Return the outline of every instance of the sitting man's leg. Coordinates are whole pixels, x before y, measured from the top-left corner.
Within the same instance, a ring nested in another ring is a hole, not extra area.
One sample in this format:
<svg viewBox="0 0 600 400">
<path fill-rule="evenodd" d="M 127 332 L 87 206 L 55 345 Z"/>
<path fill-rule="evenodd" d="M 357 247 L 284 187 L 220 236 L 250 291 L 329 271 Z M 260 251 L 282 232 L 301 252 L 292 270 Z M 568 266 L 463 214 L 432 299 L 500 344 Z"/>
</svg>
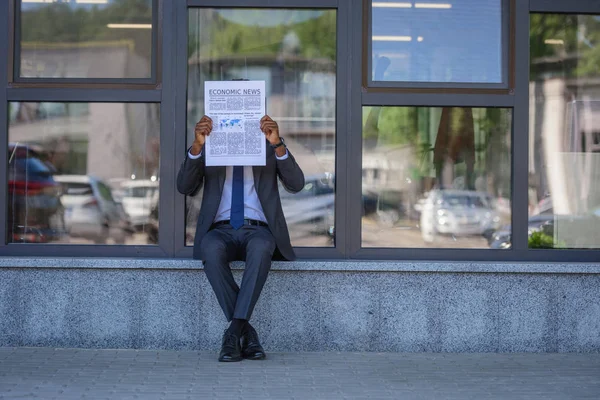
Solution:
<svg viewBox="0 0 600 400">
<path fill-rule="evenodd" d="M 249 321 L 267 278 L 271 265 L 271 260 L 276 247 L 275 239 L 268 228 L 260 226 L 245 226 L 239 230 L 242 234 L 241 243 L 242 257 L 245 261 L 245 268 L 233 316 L 234 320 Z M 257 333 L 248 321 L 242 328 L 241 346 L 242 356 L 247 359 L 264 359 L 266 355 L 259 341 Z"/>
<path fill-rule="evenodd" d="M 227 320 L 231 321 L 231 325 L 224 333 L 219 361 L 242 361 L 240 342 L 241 330 L 246 322 L 233 319 L 238 296 L 239 288 L 234 278 L 229 265 L 236 257 L 238 246 L 235 236 L 236 231 L 229 227 L 218 227 L 208 232 L 203 239 L 201 245 L 204 250 L 204 270 Z"/>
</svg>

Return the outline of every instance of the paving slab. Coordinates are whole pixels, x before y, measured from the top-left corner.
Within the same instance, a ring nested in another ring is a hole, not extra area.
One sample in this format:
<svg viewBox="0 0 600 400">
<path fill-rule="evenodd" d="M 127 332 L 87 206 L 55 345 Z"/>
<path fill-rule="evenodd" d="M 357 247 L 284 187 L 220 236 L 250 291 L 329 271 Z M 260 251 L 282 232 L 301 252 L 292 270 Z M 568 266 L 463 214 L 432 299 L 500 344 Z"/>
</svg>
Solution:
<svg viewBox="0 0 600 400">
<path fill-rule="evenodd" d="M 558 399 L 600 399 L 600 356 L 596 354 L 568 353 L 430 353 L 319 352 L 269 353 L 267 360 L 232 363 L 217 363 L 215 353 L 191 351 L 118 350 L 0 347 L 0 399 L 145 399 L 400 399 Z"/>
</svg>

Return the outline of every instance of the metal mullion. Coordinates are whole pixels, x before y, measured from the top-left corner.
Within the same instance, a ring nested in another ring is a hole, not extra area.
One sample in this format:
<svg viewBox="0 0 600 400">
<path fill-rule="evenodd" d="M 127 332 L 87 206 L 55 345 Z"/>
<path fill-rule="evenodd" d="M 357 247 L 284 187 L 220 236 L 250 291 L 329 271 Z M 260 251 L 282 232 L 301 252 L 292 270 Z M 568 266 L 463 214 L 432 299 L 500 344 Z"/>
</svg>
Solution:
<svg viewBox="0 0 600 400">
<path fill-rule="evenodd" d="M 516 251 L 526 250 L 528 246 L 527 228 L 528 214 L 528 184 L 529 118 L 529 14 L 526 2 L 517 2 L 515 13 L 515 58 L 516 62 L 515 69 L 515 102 L 513 114 L 511 173 L 512 177 L 511 200 L 511 237 L 512 249 Z"/>
<path fill-rule="evenodd" d="M 346 240 L 347 246 L 345 254 L 348 258 L 361 249 L 361 245 L 362 191 L 362 127 L 361 80 L 363 65 L 363 49 L 362 30 L 355 27 L 362 27 L 363 13 L 361 0 L 350 0 L 351 11 L 349 27 L 350 47 L 350 59 L 348 63 L 350 67 L 349 85 L 350 91 L 346 106 L 350 114 L 348 118 L 348 133 L 349 137 L 347 149 L 348 153 L 347 160 L 347 211 L 346 215 L 347 225 L 347 236 Z"/>
<path fill-rule="evenodd" d="M 362 11 L 360 24 L 362 32 L 361 38 L 362 44 L 361 49 L 361 53 L 357 53 L 360 57 L 362 62 L 361 65 L 361 83 L 364 88 L 370 88 L 373 82 L 372 77 L 373 66 L 372 59 L 372 35 L 373 29 L 372 25 L 373 21 L 372 14 L 372 1 L 368 0 L 361 0 L 362 4 L 361 7 Z"/>
<path fill-rule="evenodd" d="M 481 94 L 472 94 L 440 93 L 416 93 L 399 92 L 395 93 L 362 93 L 362 106 L 444 106 L 467 107 L 513 107 L 515 103 L 515 96 L 508 94 L 501 95 Z"/>
<path fill-rule="evenodd" d="M 2 247 L 0 253 L 3 256 L 43 257 L 125 257 L 164 258 L 169 255 L 157 246 L 140 246 L 118 245 L 84 245 L 74 244 L 70 245 L 50 244 L 10 244 Z"/>
<path fill-rule="evenodd" d="M 12 73 L 9 78 L 9 82 L 13 82 L 15 78 L 20 76 L 20 70 L 21 48 L 20 44 L 21 42 L 21 21 L 20 12 L 21 14 L 20 5 L 20 0 L 7 0 L 13 7 L 11 16 L 13 19 L 10 25 L 14 27 L 13 32 L 13 44 L 14 48 L 11 55 L 12 65 Z"/>
<path fill-rule="evenodd" d="M 176 242 L 176 249 L 174 255 L 175 258 L 192 258 L 193 254 L 193 247 L 191 246 L 185 246 L 185 243 L 182 244 L 184 245 L 180 245 L 179 242 Z M 180 236 L 184 237 L 184 234 Z"/>
<path fill-rule="evenodd" d="M 298 259 L 304 260 L 308 260 L 310 259 L 314 260 L 329 259 L 340 259 L 344 257 L 342 250 L 336 247 L 294 247 L 294 251 Z"/>
<path fill-rule="evenodd" d="M 56 88 L 7 88 L 6 94 L 9 101 L 51 101 L 74 102 L 138 102 L 149 103 L 161 101 L 161 89 L 145 90 L 121 89 L 112 89 Z"/>
<path fill-rule="evenodd" d="M 236 8 L 318 8 L 337 8 L 338 4 L 338 0 L 187 0 L 188 7 L 202 7 L 225 8 L 235 7 Z"/>
<path fill-rule="evenodd" d="M 517 260 L 530 261 L 558 263 L 563 262 L 598 262 L 598 250 L 596 249 L 589 250 L 585 249 L 569 249 L 567 250 L 551 249 L 544 250 L 540 249 L 531 249 L 516 252 Z"/>
<path fill-rule="evenodd" d="M 163 14 L 165 9 L 163 0 L 152 0 L 152 27 L 153 25 L 151 41 L 151 83 L 160 84 L 162 76 L 162 44 L 161 35 L 163 35 L 163 28 L 164 16 Z M 170 4 L 173 1 L 166 1 Z"/>
<path fill-rule="evenodd" d="M 9 2 L 15 8 L 11 10 L 14 17 L 14 58 L 12 58 L 12 69 L 14 72 L 10 77 L 9 81 L 16 87 L 28 87 L 42 85 L 49 85 L 55 87 L 71 87 L 79 85 L 92 86 L 109 85 L 113 85 L 117 88 L 137 85 L 146 86 L 142 89 L 149 89 L 158 85 L 161 81 L 156 79 L 160 72 L 160 67 L 158 70 L 160 50 L 162 44 L 159 38 L 162 27 L 160 17 L 162 0 L 152 0 L 152 32 L 151 43 L 152 49 L 150 62 L 151 66 L 151 71 L 150 78 L 23 78 L 20 76 L 21 34 L 21 9 L 19 0 L 9 0 Z M 170 2 L 173 0 L 166 0 Z"/>
<path fill-rule="evenodd" d="M 160 58 L 163 64 L 160 69 L 162 74 L 161 81 L 165 83 L 161 92 L 160 119 L 160 165 L 159 206 L 158 244 L 165 253 L 172 257 L 175 251 L 175 247 L 173 233 L 175 229 L 177 216 L 174 209 L 175 191 L 174 177 L 176 172 L 174 170 L 174 161 L 176 149 L 173 137 L 176 133 L 174 129 L 175 111 L 175 89 L 173 84 L 175 65 L 175 51 L 173 46 L 163 46 L 163 53 Z M 175 39 L 174 31 L 176 26 L 175 19 L 174 6 L 172 1 L 162 2 L 162 15 L 161 19 L 163 28 L 161 42 L 168 43 L 173 43 Z"/>
<path fill-rule="evenodd" d="M 584 14 L 600 14 L 600 1 L 596 0 L 579 0 L 575 1 L 571 0 L 529 0 L 529 11 L 533 13 L 561 13 Z"/>
<path fill-rule="evenodd" d="M 187 85 L 188 59 L 187 54 L 188 32 L 188 8 L 184 2 L 178 2 L 174 5 L 175 21 L 175 67 L 171 82 L 174 87 L 175 96 L 173 129 L 174 155 L 172 159 L 173 167 L 173 179 L 185 157 L 187 130 Z M 192 258 L 191 246 L 188 252 L 185 246 L 185 232 L 186 216 L 185 197 L 177 192 L 174 187 L 173 195 L 174 229 L 171 233 L 173 240 L 173 251 L 175 257 Z"/>
<path fill-rule="evenodd" d="M 474 92 L 488 90 L 508 91 L 508 84 L 490 83 L 477 83 L 433 82 L 420 82 L 398 81 L 370 81 L 368 88 L 372 89 L 386 88 L 391 89 L 410 89 L 414 91 L 421 89 L 432 89 L 441 90 L 462 89 Z"/>
<path fill-rule="evenodd" d="M 502 28 L 501 35 L 501 69 L 502 79 L 505 87 L 509 89 L 509 93 L 513 95 L 514 80 L 515 82 L 514 69 L 514 52 L 515 46 L 513 33 L 514 31 L 515 9 L 515 4 L 516 0 L 502 0 L 501 9 L 501 30 Z"/>
<path fill-rule="evenodd" d="M 117 89 L 134 89 L 139 88 L 140 90 L 157 88 L 157 84 L 148 78 L 60 78 L 23 78 L 15 77 L 10 86 L 14 88 L 100 88 L 109 87 Z"/>
<path fill-rule="evenodd" d="M 8 209 L 7 205 L 8 201 L 6 188 L 8 187 L 7 178 L 7 168 L 8 162 L 7 157 L 8 135 L 8 104 L 6 96 L 6 85 L 8 74 L 8 67 L 7 62 L 0 62 L 0 162 L 1 170 L 4 171 L 0 175 L 0 190 L 3 194 L 0 198 L 0 254 L 3 254 L 6 248 L 7 218 Z M 0 4 L 0 27 L 4 27 L 0 32 L 0 60 L 11 60 L 8 56 L 9 46 L 9 31 L 11 24 L 9 24 L 9 2 L 4 2 Z"/>
<path fill-rule="evenodd" d="M 335 247 L 339 255 L 338 258 L 343 258 L 347 251 L 347 243 L 348 229 L 347 220 L 348 198 L 347 194 L 349 176 L 347 167 L 348 159 L 348 148 L 349 138 L 347 134 L 350 129 L 348 118 L 351 103 L 350 99 L 352 84 L 350 62 L 351 58 L 352 44 L 350 34 L 350 24 L 351 10 L 349 2 L 343 2 L 336 12 L 336 104 L 335 165 Z M 315 256 L 319 253 L 315 251 Z M 303 253 L 298 253 L 300 257 Z"/>
<path fill-rule="evenodd" d="M 358 260 L 383 260 L 432 261 L 473 262 L 495 262 L 499 263 L 514 262 L 580 262 L 584 263 L 597 262 L 598 258 L 598 252 L 593 250 L 582 250 L 578 249 L 566 250 L 509 250 L 460 248 L 456 249 L 440 248 L 363 248 L 351 258 Z"/>
<path fill-rule="evenodd" d="M 518 254 L 507 250 L 457 248 L 362 248 L 351 258 L 363 260 L 372 259 L 392 260 L 429 261 L 514 261 L 518 260 Z"/>
<path fill-rule="evenodd" d="M 422 89 L 464 89 L 473 91 L 496 90 L 508 90 L 510 85 L 511 75 L 508 67 L 509 63 L 510 48 L 508 26 L 511 15 L 511 11 L 509 5 L 513 0 L 501 0 L 501 20 L 502 32 L 501 36 L 502 58 L 502 64 L 501 73 L 503 82 L 497 83 L 491 83 L 429 82 L 393 81 L 373 81 L 371 72 L 373 67 L 371 55 L 372 53 L 372 5 L 370 0 L 363 0 L 362 9 L 363 7 L 364 18 L 359 26 L 362 26 L 363 34 L 361 39 L 365 42 L 363 46 L 363 71 L 361 77 L 362 85 L 368 89 L 380 88 L 417 90 Z"/>
</svg>

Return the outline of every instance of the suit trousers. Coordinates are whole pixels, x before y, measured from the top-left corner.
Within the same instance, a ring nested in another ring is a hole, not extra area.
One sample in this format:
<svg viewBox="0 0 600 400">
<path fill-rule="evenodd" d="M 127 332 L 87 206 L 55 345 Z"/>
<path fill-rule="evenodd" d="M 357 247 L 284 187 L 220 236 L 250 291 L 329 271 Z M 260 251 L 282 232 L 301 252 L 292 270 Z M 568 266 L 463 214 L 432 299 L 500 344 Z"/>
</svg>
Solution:
<svg viewBox="0 0 600 400">
<path fill-rule="evenodd" d="M 271 265 L 271 260 L 276 247 L 275 239 L 268 227 L 245 225 L 236 230 L 228 224 L 223 224 L 211 229 L 203 238 L 201 244 L 205 256 L 203 261 L 205 272 L 220 305 L 228 321 L 234 318 L 249 320 L 267 278 Z M 235 281 L 229 263 L 235 260 L 245 260 L 245 267 L 240 287 Z"/>
</svg>

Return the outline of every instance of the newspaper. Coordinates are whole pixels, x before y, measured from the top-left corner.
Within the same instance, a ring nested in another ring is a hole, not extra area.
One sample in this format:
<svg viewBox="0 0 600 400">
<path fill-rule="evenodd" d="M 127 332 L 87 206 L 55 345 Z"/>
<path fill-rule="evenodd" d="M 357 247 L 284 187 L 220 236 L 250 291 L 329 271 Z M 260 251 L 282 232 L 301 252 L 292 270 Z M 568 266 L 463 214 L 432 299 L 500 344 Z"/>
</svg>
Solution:
<svg viewBox="0 0 600 400">
<path fill-rule="evenodd" d="M 213 120 L 213 129 L 206 141 L 206 166 L 264 166 L 266 162 L 266 139 L 260 128 L 260 120 L 265 114 L 265 81 L 206 81 L 205 86 L 205 113 Z"/>
</svg>

